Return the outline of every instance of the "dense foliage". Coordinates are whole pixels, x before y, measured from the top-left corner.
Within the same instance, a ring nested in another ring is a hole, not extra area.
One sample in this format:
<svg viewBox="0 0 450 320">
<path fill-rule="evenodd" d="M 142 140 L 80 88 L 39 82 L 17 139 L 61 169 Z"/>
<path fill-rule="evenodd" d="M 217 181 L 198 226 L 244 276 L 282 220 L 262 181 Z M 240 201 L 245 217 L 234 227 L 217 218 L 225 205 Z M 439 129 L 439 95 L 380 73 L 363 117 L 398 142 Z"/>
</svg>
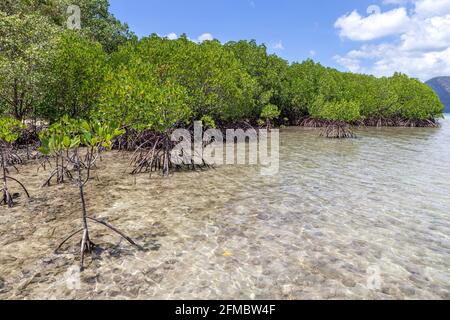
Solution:
<svg viewBox="0 0 450 320">
<path fill-rule="evenodd" d="M 175 127 L 189 124 L 196 120 L 206 119 L 212 126 L 221 126 L 243 121 L 254 124 L 286 123 L 295 124 L 307 123 L 305 119 L 321 121 L 338 121 L 376 125 L 384 124 L 399 125 L 424 121 L 433 122 L 442 115 L 443 107 L 432 90 L 419 81 L 402 74 L 381 78 L 365 75 L 339 72 L 308 60 L 302 63 L 290 64 L 277 56 L 268 54 L 266 47 L 253 41 L 241 41 L 222 44 L 218 41 L 192 42 L 185 35 L 174 41 L 154 35 L 138 40 L 127 27 L 108 13 L 108 0 L 4 0 L 0 6 L 0 114 L 11 115 L 18 119 L 39 119 L 54 122 L 66 115 L 75 118 L 113 120 L 136 130 L 150 130 L 163 133 Z M 67 8 L 70 3 L 81 7 L 81 30 L 66 30 Z"/>
<path fill-rule="evenodd" d="M 21 122 L 13 118 L 5 117 L 4 118 L 0 118 L 0 144 L 9 144 L 17 140 L 19 136 L 19 130 L 24 127 L 23 126 Z"/>
<path fill-rule="evenodd" d="M 61 34 L 54 46 L 54 50 L 50 54 L 52 63 L 48 66 L 47 73 L 52 75 L 46 79 L 44 94 L 38 109 L 38 115 L 51 121 L 55 121 L 65 115 L 69 115 L 73 118 L 88 118 L 92 110 L 98 105 L 100 94 L 100 90 L 106 85 L 104 82 L 104 75 L 107 62 L 107 56 L 102 49 L 101 45 L 85 38 L 73 31 L 68 30 Z"/>
<path fill-rule="evenodd" d="M 57 32 L 56 27 L 52 25 L 46 17 L 33 14 L 27 15 L 8 15 L 4 12 L 0 12 L 0 108 L 18 119 L 22 119 L 33 114 L 42 97 L 42 92 L 46 91 L 43 86 L 46 80 L 49 75 L 46 71 L 46 67 L 50 64 L 50 55 Z"/>
</svg>

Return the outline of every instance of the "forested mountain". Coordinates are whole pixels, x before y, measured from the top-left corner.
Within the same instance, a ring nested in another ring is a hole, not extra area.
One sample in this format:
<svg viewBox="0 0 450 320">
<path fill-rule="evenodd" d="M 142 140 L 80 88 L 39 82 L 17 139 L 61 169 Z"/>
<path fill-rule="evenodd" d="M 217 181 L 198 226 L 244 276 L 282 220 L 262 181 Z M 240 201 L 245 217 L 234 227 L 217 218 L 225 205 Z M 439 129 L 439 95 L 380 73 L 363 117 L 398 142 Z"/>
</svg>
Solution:
<svg viewBox="0 0 450 320">
<path fill-rule="evenodd" d="M 450 77 L 436 77 L 426 82 L 437 94 L 440 98 L 441 102 L 443 103 L 445 108 L 443 112 L 450 113 Z"/>
</svg>

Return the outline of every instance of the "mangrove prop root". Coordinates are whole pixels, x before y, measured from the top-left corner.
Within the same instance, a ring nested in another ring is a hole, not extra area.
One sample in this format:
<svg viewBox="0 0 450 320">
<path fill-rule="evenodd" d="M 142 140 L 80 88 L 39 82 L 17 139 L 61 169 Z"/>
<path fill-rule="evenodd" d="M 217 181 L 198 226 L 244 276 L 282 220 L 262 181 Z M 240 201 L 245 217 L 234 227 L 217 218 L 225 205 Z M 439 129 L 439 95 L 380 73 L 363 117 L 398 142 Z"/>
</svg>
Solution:
<svg viewBox="0 0 450 320">
<path fill-rule="evenodd" d="M 85 254 L 91 254 L 95 246 L 95 244 L 91 242 L 91 241 L 89 237 L 89 233 L 88 229 L 83 229 L 83 239 L 82 237 L 80 252 L 81 250 L 81 257 L 80 268 L 82 272 L 84 269 L 84 260 Z"/>
<path fill-rule="evenodd" d="M 48 179 L 46 181 L 42 186 L 42 187 L 46 187 L 46 186 L 50 187 L 52 179 L 56 176 L 56 184 L 61 184 L 65 182 L 64 177 L 66 177 L 69 179 L 73 179 L 73 176 L 69 169 L 66 168 L 68 167 L 63 167 L 59 166 L 51 172 Z"/>
<path fill-rule="evenodd" d="M 79 229 L 81 230 L 78 230 L 70 235 L 60 243 L 58 247 L 54 250 L 55 254 L 59 253 L 59 251 L 65 243 L 66 243 L 76 235 L 82 232 L 83 231 L 85 230 L 83 229 Z"/>
<path fill-rule="evenodd" d="M 130 165 L 134 167 L 131 173 L 132 175 L 143 173 L 161 172 L 165 176 L 169 176 L 172 170 L 186 170 L 193 171 L 207 169 L 211 168 L 211 165 L 207 164 L 203 158 L 201 164 L 197 164 L 193 159 L 190 160 L 184 159 L 183 164 L 174 164 L 172 161 L 172 157 L 171 152 L 174 146 L 174 142 L 171 141 L 168 135 L 164 135 L 160 136 L 152 137 L 152 140 L 142 144 L 136 149 L 131 158 Z M 197 157 L 202 158 L 202 156 L 197 154 Z M 148 149 L 143 148 L 145 145 Z"/>
<path fill-rule="evenodd" d="M 21 157 L 14 151 L 10 151 L 7 155 L 6 160 L 6 164 L 10 166 L 19 165 L 23 164 L 23 161 Z"/>
<path fill-rule="evenodd" d="M 39 164 L 38 169 L 37 167 L 37 172 L 39 172 L 40 168 L 43 168 L 41 169 L 46 170 L 48 164 L 51 169 L 52 166 L 50 160 L 48 156 L 41 156 L 41 157 L 37 159 Z"/>
<path fill-rule="evenodd" d="M 56 164 L 55 168 L 50 174 L 47 180 L 42 186 L 43 187 L 47 186 L 50 187 L 52 181 L 55 177 L 56 184 L 64 184 L 66 176 L 69 180 L 73 180 L 73 176 L 69 167 L 70 164 L 73 163 L 73 159 L 67 154 L 67 162 L 64 161 L 64 156 L 60 154 L 57 154 L 54 159 Z M 45 170 L 45 164 L 47 163 L 51 166 L 51 161 L 47 158 L 43 161 L 43 166 Z"/>
<path fill-rule="evenodd" d="M 356 136 L 349 126 L 347 124 L 343 123 L 330 123 L 330 124 L 323 128 L 321 132 L 321 136 L 328 138 L 336 138 L 340 139 L 347 138 L 355 138 Z"/>
<path fill-rule="evenodd" d="M 15 182 L 20 185 L 25 192 L 28 198 L 30 198 L 30 194 L 29 193 L 23 184 L 18 180 L 14 178 L 7 176 L 6 177 L 6 178 Z"/>
<path fill-rule="evenodd" d="M 146 147 L 153 142 L 159 135 L 156 133 L 150 131 L 138 132 L 135 130 L 129 128 L 125 128 L 126 131 L 125 134 L 115 140 L 113 144 L 113 148 L 123 151 L 123 150 L 128 151 L 135 151 L 142 148 Z"/>
<path fill-rule="evenodd" d="M 104 221 L 90 217 L 87 217 L 87 219 L 95 222 L 108 228 L 113 231 L 119 235 L 127 241 L 133 246 L 141 250 L 142 248 L 141 246 L 137 244 L 129 237 L 119 230 L 117 229 L 113 226 L 109 224 Z"/>
<path fill-rule="evenodd" d="M 113 146 L 114 149 L 133 151 L 133 154 L 131 155 L 129 167 L 133 167 L 130 173 L 134 175 L 144 173 L 160 172 L 165 176 L 169 176 L 172 170 L 189 170 L 208 169 L 212 166 L 207 165 L 205 161 L 200 165 L 193 162 L 186 161 L 182 164 L 174 164 L 172 161 L 171 152 L 177 143 L 170 140 L 170 133 L 158 133 L 147 130 L 142 132 L 138 132 L 130 128 L 126 128 L 126 133 L 114 141 Z"/>
<path fill-rule="evenodd" d="M 362 120 L 357 121 L 354 123 L 345 123 L 348 125 L 354 125 L 360 127 L 427 127 L 434 128 L 439 127 L 439 122 L 435 119 L 428 119 L 420 120 L 397 118 L 399 117 L 389 118 L 379 117 L 377 118 L 369 118 Z M 304 117 L 297 121 L 296 124 L 303 127 L 318 128 L 323 128 L 329 126 L 333 121 L 326 120 L 309 117 Z"/>
<path fill-rule="evenodd" d="M 11 148 L 3 148 L 3 146 L 0 146 L 0 157 L 1 163 L 0 163 L 2 171 L 2 180 L 3 186 L 1 190 L 2 196 L 2 200 L 0 204 L 5 204 L 11 209 L 14 205 L 13 197 L 9 191 L 8 186 L 8 180 L 12 180 L 18 183 L 25 191 L 29 198 L 28 192 L 21 182 L 15 179 L 8 176 L 9 172 L 8 167 L 7 169 L 8 162 L 7 162 L 11 155 L 12 155 Z"/>
<path fill-rule="evenodd" d="M 67 242 L 78 234 L 83 232 L 83 236 L 81 240 L 80 249 L 81 258 L 80 267 L 82 271 L 84 268 L 84 259 L 86 254 L 91 254 L 93 250 L 96 246 L 90 239 L 89 237 L 89 233 L 88 229 L 86 229 L 82 228 L 69 235 L 66 239 L 63 240 L 55 250 L 55 254 L 59 254 L 59 251 L 62 247 Z"/>
<path fill-rule="evenodd" d="M 81 261 L 80 266 L 82 271 L 84 267 L 85 254 L 91 254 L 96 245 L 91 241 L 89 236 L 89 232 L 87 228 L 82 228 L 72 233 L 61 242 L 55 250 L 55 254 L 59 254 L 61 248 L 70 240 L 74 238 L 77 234 L 83 233 L 80 246 Z M 104 226 L 116 233 L 128 242 L 133 246 L 140 250 L 143 250 L 142 246 L 139 245 L 128 236 L 113 226 L 109 224 L 104 221 L 98 219 L 87 217 L 87 219 L 94 222 Z"/>
<path fill-rule="evenodd" d="M 440 126 L 437 120 L 433 119 L 418 120 L 410 119 L 394 118 L 392 119 L 388 118 L 384 118 L 371 118 L 360 121 L 358 125 L 370 126 L 381 127 L 428 127 L 435 128 Z"/>
<path fill-rule="evenodd" d="M 12 208 L 14 205 L 13 199 L 11 195 L 6 187 L 5 186 L 2 190 L 1 188 L 2 198 L 1 204 L 7 205 L 10 208 Z"/>
</svg>

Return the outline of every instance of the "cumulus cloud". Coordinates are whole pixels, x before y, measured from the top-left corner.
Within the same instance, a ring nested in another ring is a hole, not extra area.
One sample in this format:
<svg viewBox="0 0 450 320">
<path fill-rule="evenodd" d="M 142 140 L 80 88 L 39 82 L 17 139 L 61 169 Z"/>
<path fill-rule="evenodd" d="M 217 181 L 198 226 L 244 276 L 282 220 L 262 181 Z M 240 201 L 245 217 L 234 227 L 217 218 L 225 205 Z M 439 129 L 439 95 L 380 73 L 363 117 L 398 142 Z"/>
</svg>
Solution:
<svg viewBox="0 0 450 320">
<path fill-rule="evenodd" d="M 410 27 L 408 31 L 401 35 L 401 41 L 400 48 L 403 50 L 442 50 L 448 48 L 450 45 L 450 14 L 448 15 L 430 17 L 425 19 L 415 17 L 412 19 Z"/>
<path fill-rule="evenodd" d="M 383 0 L 383 4 L 388 4 L 403 5 L 408 4 L 406 3 L 410 2 L 414 0 Z"/>
<path fill-rule="evenodd" d="M 336 21 L 335 26 L 336 28 L 340 29 L 340 35 L 342 38 L 346 38 L 357 41 L 364 41 L 371 40 L 395 34 L 399 34 L 407 30 L 410 21 L 405 8 L 399 8 L 388 11 L 384 13 L 376 11 L 375 7 L 371 7 L 369 11 L 374 9 L 373 13 L 366 17 L 361 16 L 356 10 L 347 15 L 341 17 Z"/>
<path fill-rule="evenodd" d="M 209 33 L 205 33 L 201 35 L 200 35 L 197 40 L 199 41 L 197 42 L 212 41 L 214 39 L 212 35 Z"/>
<path fill-rule="evenodd" d="M 283 41 L 279 41 L 273 45 L 273 49 L 278 50 L 284 50 L 285 48 L 282 42 Z"/>
<path fill-rule="evenodd" d="M 416 3 L 415 4 L 415 14 L 419 17 L 423 18 L 443 15 L 450 14 L 450 0 L 417 0 L 412 2 Z"/>
<path fill-rule="evenodd" d="M 366 41 L 359 49 L 351 51 L 344 55 L 334 57 L 337 62 L 351 71 L 356 72 L 370 73 L 380 76 L 390 75 L 394 72 L 399 71 L 424 80 L 437 76 L 450 74 L 450 0 L 384 0 L 385 4 L 401 5 L 402 6 L 385 12 L 375 13 L 364 18 L 355 11 L 338 19 L 335 26 L 340 29 L 340 37 L 356 41 Z M 376 39 L 381 39 L 390 35 L 389 41 L 374 44 L 369 42 Z M 406 6 L 408 2 L 414 8 L 408 13 Z M 390 18 L 385 20 L 379 17 Z M 397 24 L 397 28 L 392 27 Z"/>
<path fill-rule="evenodd" d="M 178 39 L 178 37 L 176 33 L 170 33 L 164 37 L 166 37 L 166 38 L 170 40 L 174 40 Z"/>
</svg>

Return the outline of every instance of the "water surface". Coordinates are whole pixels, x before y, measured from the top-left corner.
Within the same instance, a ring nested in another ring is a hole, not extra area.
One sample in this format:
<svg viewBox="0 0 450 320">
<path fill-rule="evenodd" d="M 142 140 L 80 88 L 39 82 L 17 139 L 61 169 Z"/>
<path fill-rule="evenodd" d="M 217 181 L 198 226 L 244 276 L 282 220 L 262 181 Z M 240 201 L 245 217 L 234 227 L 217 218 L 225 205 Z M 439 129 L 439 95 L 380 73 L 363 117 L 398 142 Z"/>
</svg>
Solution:
<svg viewBox="0 0 450 320">
<path fill-rule="evenodd" d="M 280 173 L 273 177 L 262 177 L 257 167 L 223 167 L 200 173 L 179 173 L 168 179 L 143 175 L 135 178 L 123 173 L 128 161 L 115 153 L 106 155 L 96 181 L 89 188 L 88 202 L 90 214 L 104 217 L 137 239 L 149 251 L 137 252 L 100 228 L 94 227 L 94 241 L 102 246 L 86 272 L 81 275 L 79 284 L 73 286 L 70 279 L 79 277 L 72 269 L 77 249 L 73 246 L 67 254 L 56 255 L 52 253 L 59 240 L 79 225 L 79 210 L 76 190 L 68 186 L 53 187 L 51 191 L 38 188 L 46 174 L 29 165 L 22 173 L 33 190 L 34 198 L 29 204 L 23 203 L 9 213 L 1 207 L 0 224 L 0 241 L 3 246 L 0 252 L 0 298 L 34 298 L 229 299 L 418 299 L 450 299 L 450 119 L 446 118 L 440 128 L 369 128 L 358 131 L 358 140 L 328 140 L 320 137 L 315 129 L 289 128 L 282 131 Z"/>
</svg>

